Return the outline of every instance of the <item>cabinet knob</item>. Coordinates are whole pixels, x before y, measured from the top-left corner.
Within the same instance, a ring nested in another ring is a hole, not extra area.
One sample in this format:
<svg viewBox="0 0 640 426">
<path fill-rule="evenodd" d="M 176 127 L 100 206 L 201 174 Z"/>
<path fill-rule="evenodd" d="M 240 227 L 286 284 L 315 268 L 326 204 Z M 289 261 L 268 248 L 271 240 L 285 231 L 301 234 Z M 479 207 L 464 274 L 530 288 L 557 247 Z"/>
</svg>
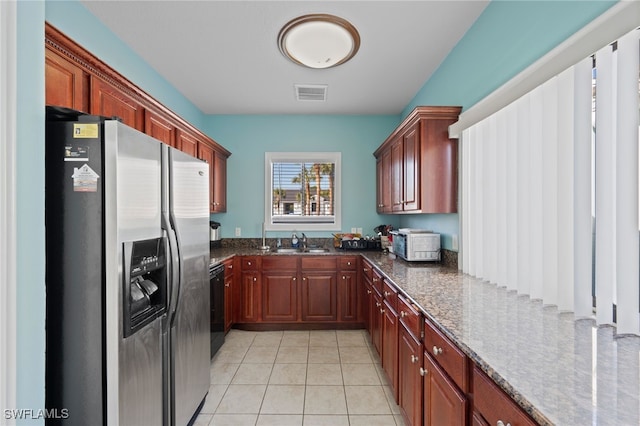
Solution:
<svg viewBox="0 0 640 426">
<path fill-rule="evenodd" d="M 229 287 L 229 283 L 227 283 L 226 282 L 225 287 Z"/>
<path fill-rule="evenodd" d="M 413 355 L 411 355 L 411 363 L 415 363 L 420 359 L 417 356 Z"/>
<path fill-rule="evenodd" d="M 371 290 L 367 290 L 367 294 L 372 294 L 372 291 Z"/>
<path fill-rule="evenodd" d="M 292 281 L 296 281 L 296 277 L 292 277 Z"/>
<path fill-rule="evenodd" d="M 384 314 L 385 310 L 384 309 L 380 309 L 380 313 L 383 314 Z"/>
<path fill-rule="evenodd" d="M 440 348 L 434 345 L 432 349 L 433 354 L 436 356 L 441 354 L 443 350 Z"/>
<path fill-rule="evenodd" d="M 378 279 L 374 277 L 373 280 L 373 282 L 377 282 L 378 280 Z"/>
<path fill-rule="evenodd" d="M 345 280 L 346 280 L 346 276 L 342 276 L 342 279 Z"/>
<path fill-rule="evenodd" d="M 347 263 L 348 266 L 351 266 L 351 262 L 349 260 Z"/>
<path fill-rule="evenodd" d="M 247 264 L 249 266 L 253 265 L 252 264 L 252 262 L 248 261 Z"/>
<path fill-rule="evenodd" d="M 383 293 L 385 297 L 391 296 L 390 295 L 390 293 L 388 291 L 384 291 Z"/>
<path fill-rule="evenodd" d="M 508 422 L 505 424 L 502 420 L 498 420 L 496 424 L 496 426 L 510 426 L 512 425 Z"/>
<path fill-rule="evenodd" d="M 376 307 L 380 307 L 382 305 L 378 302 L 376 302 Z"/>
<path fill-rule="evenodd" d="M 401 311 L 400 314 L 400 315 L 403 319 L 406 315 L 407 317 L 407 313 L 403 311 Z"/>
<path fill-rule="evenodd" d="M 253 277 L 253 280 L 254 282 L 257 281 L 257 277 Z"/>
<path fill-rule="evenodd" d="M 363 268 L 364 273 L 365 272 L 368 272 L 370 270 L 367 268 Z"/>
<path fill-rule="evenodd" d="M 423 376 L 423 377 L 427 375 L 428 373 L 429 372 L 425 369 L 421 367 L 419 370 L 421 376 Z"/>
<path fill-rule="evenodd" d="M 233 269 L 233 265 L 229 265 L 228 267 L 229 269 Z"/>
</svg>

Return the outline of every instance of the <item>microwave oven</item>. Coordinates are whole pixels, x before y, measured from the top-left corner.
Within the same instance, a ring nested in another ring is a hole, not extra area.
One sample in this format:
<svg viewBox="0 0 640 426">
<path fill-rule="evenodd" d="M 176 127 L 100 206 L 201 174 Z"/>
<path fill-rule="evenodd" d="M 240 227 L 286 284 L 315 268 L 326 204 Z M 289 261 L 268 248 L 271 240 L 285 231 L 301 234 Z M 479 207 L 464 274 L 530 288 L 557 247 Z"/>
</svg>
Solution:
<svg viewBox="0 0 640 426">
<path fill-rule="evenodd" d="M 404 228 L 395 231 L 391 231 L 393 241 L 392 245 L 394 253 L 398 256 L 407 261 L 440 261 L 440 235 L 427 230 Z"/>
</svg>

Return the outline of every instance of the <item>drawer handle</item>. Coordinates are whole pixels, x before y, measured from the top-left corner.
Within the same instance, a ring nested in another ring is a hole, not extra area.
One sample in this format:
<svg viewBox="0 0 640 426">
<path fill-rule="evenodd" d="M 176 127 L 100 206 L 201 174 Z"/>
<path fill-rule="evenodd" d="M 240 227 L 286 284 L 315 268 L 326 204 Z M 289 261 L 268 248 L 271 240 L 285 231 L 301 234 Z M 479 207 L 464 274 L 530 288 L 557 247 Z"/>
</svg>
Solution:
<svg viewBox="0 0 640 426">
<path fill-rule="evenodd" d="M 412 355 L 411 356 L 411 363 L 415 363 L 419 360 L 418 356 Z"/>
<path fill-rule="evenodd" d="M 403 318 L 408 315 L 406 312 L 402 311 L 401 310 L 400 316 Z"/>
<path fill-rule="evenodd" d="M 432 349 L 433 354 L 436 356 L 442 354 L 443 351 L 442 348 L 438 348 L 438 347 L 434 345 Z"/>
<path fill-rule="evenodd" d="M 367 294 L 372 294 L 372 291 L 371 290 L 367 290 Z"/>
<path fill-rule="evenodd" d="M 373 282 L 378 282 L 378 279 L 377 278 L 373 278 Z"/>
<path fill-rule="evenodd" d="M 364 273 L 365 272 L 368 272 L 370 270 L 367 268 L 363 268 Z"/>
<path fill-rule="evenodd" d="M 421 376 L 423 376 L 423 377 L 427 375 L 428 373 L 429 372 L 425 369 L 421 367 L 419 370 Z"/>
<path fill-rule="evenodd" d="M 385 297 L 391 296 L 390 295 L 390 293 L 388 291 L 384 291 L 383 293 Z"/>
</svg>

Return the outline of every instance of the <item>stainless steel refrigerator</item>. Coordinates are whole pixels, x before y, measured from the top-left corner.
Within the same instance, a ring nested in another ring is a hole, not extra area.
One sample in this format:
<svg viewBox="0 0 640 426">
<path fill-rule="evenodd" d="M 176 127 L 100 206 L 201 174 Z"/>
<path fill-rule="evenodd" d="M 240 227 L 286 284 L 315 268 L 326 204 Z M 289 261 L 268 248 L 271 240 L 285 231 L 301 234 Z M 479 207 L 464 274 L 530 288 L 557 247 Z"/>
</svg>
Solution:
<svg viewBox="0 0 640 426">
<path fill-rule="evenodd" d="M 208 266 L 209 260 L 208 165 L 115 120 L 83 114 L 67 109 L 47 107 L 46 140 L 46 329 L 45 404 L 47 409 L 65 410 L 64 425 L 187 425 L 193 420 L 201 408 L 209 388 L 210 351 Z"/>
</svg>

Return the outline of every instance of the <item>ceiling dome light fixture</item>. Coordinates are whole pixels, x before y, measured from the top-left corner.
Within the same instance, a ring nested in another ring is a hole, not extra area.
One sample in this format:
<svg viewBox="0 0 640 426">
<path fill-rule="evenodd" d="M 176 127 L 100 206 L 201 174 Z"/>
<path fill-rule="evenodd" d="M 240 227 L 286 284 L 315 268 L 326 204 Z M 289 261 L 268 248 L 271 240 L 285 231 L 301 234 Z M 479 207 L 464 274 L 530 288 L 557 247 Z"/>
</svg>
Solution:
<svg viewBox="0 0 640 426">
<path fill-rule="evenodd" d="M 342 64 L 351 59 L 358 51 L 360 44 L 360 37 L 358 32 L 352 24 L 343 18 L 327 14 L 309 14 L 291 20 L 280 30 L 278 37 L 278 44 L 281 52 L 292 61 L 300 65 L 317 69 L 328 68 Z"/>
</svg>

